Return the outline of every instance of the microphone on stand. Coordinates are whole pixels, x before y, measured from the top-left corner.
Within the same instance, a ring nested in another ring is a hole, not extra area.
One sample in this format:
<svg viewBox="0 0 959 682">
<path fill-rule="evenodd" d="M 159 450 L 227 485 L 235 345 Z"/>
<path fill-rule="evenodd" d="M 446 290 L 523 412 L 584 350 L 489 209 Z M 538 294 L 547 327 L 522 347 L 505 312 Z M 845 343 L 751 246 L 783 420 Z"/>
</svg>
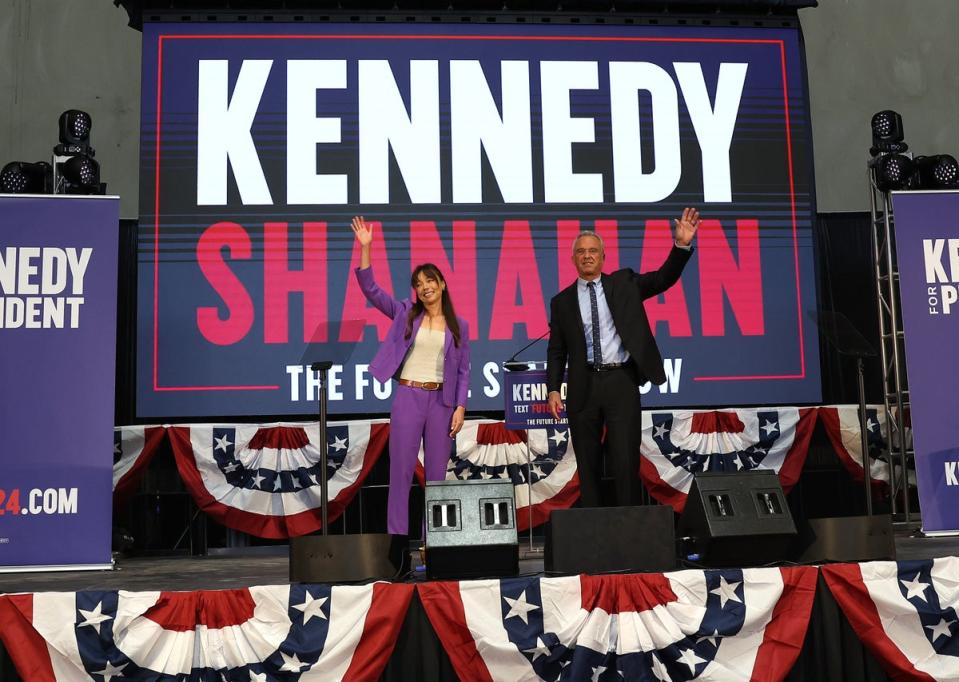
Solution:
<svg viewBox="0 0 959 682">
<path fill-rule="evenodd" d="M 518 355 L 542 339 L 549 335 L 550 331 L 548 328 L 544 333 L 529 343 L 512 355 L 510 359 L 503 363 L 504 370 L 512 372 L 515 371 L 529 371 L 529 362 L 517 361 L 516 359 Z"/>
</svg>

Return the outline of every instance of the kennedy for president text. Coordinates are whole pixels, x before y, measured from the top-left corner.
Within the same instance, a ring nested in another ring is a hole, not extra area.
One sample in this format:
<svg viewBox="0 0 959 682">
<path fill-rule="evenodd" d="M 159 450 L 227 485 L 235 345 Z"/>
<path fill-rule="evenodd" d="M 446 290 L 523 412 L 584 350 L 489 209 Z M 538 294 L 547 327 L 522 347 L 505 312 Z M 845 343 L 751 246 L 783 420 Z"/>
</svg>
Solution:
<svg viewBox="0 0 959 682">
<path fill-rule="evenodd" d="M 84 302 L 84 277 L 93 252 L 93 248 L 19 247 L 7 247 L 0 250 L 0 328 L 79 328 L 81 306 Z"/>
</svg>

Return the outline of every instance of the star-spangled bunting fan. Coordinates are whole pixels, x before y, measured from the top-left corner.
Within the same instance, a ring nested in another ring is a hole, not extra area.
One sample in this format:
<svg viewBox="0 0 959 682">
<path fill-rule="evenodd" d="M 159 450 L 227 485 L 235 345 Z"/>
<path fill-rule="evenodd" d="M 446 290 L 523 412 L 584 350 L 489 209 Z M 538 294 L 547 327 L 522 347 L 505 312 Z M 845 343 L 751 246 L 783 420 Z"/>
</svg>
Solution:
<svg viewBox="0 0 959 682">
<path fill-rule="evenodd" d="M 465 681 L 524 682 L 538 680 L 559 680 L 612 682 L 622 680 L 783 680 L 800 653 L 810 615 L 817 577 L 816 567 L 686 571 L 662 574 L 587 576 L 426 583 L 418 588 L 424 608 L 459 677 Z"/>
<path fill-rule="evenodd" d="M 378 583 L 364 586 L 288 585 L 218 591 L 170 592 L 87 591 L 0 596 L 0 635 L 22 678 L 31 682 L 98 679 L 107 682 L 115 679 L 168 680 L 275 680 L 370 681 L 378 679 L 393 649 L 412 596 L 412 585 Z"/>
<path fill-rule="evenodd" d="M 313 532 L 321 528 L 320 453 L 317 442 L 318 430 L 315 424 L 294 426 L 226 425 L 195 425 L 188 427 L 171 427 L 169 432 L 180 475 L 197 504 L 203 511 L 224 525 L 259 537 L 285 538 Z M 330 423 L 327 428 L 328 451 L 329 519 L 334 520 L 342 513 L 383 451 L 388 435 L 387 423 L 364 422 Z"/>
<path fill-rule="evenodd" d="M 788 492 L 798 479 L 805 460 L 816 419 L 817 408 L 771 407 L 752 409 L 734 409 L 719 411 L 644 411 L 641 453 L 641 477 L 652 496 L 662 503 L 671 505 L 677 513 L 682 511 L 695 473 L 706 471 L 732 472 L 755 469 L 776 470 L 784 491 Z"/>
<path fill-rule="evenodd" d="M 169 427 L 118 427 L 115 433 L 114 486 L 118 493 L 133 487 L 163 438 L 169 432 L 183 479 L 200 507 L 223 524 L 261 537 L 282 538 L 319 529 L 319 492 L 313 481 L 319 454 L 314 442 L 316 423 L 296 425 L 181 425 Z M 773 469 L 787 492 L 797 480 L 805 460 L 817 415 L 821 416 L 837 454 L 854 476 L 862 468 L 855 405 L 817 408 L 774 407 L 731 409 L 720 411 L 644 411 L 640 476 L 655 499 L 681 513 L 695 472 Z M 507 432 L 501 421 L 469 420 L 452 446 L 447 479 L 509 478 L 515 485 L 518 527 L 524 531 L 529 526 L 525 431 Z M 383 450 L 389 428 L 387 419 L 330 424 L 331 520 L 341 513 Z M 578 496 L 575 460 L 567 426 L 529 431 L 533 467 L 532 506 L 534 526 L 543 523 L 552 509 L 569 507 Z M 889 480 L 885 462 L 873 461 L 873 478 L 880 481 Z M 881 428 L 885 420 L 881 409 L 869 414 Z M 416 477 L 423 483 L 422 451 Z M 882 439 L 871 432 L 870 442 L 880 446 Z"/>
<path fill-rule="evenodd" d="M 933 560 L 826 565 L 822 567 L 823 574 L 833 595 L 862 642 L 879 661 L 894 680 L 959 680 L 959 558 L 947 557 Z"/>
<path fill-rule="evenodd" d="M 863 481 L 863 463 L 861 437 L 861 428 L 858 405 L 836 405 L 818 408 L 819 415 L 830 441 L 843 465 L 855 480 Z M 888 427 L 884 406 L 880 405 L 866 405 L 867 442 L 870 452 L 870 475 L 873 485 L 889 485 L 889 463 L 885 455 L 888 451 L 887 432 Z M 909 470 L 909 485 L 915 485 L 915 471 Z M 897 465 L 896 470 L 898 481 L 901 467 Z M 892 461 L 897 461 L 895 450 Z"/>
<path fill-rule="evenodd" d="M 128 426 L 114 428 L 113 483 L 114 495 L 121 499 L 129 495 L 137 485 L 147 467 L 159 448 L 165 434 L 165 429 L 160 426 Z"/>
<path fill-rule="evenodd" d="M 575 457 L 566 426 L 528 431 L 531 469 L 527 465 L 526 431 L 508 431 L 502 421 L 467 421 L 457 436 L 446 475 L 446 480 L 511 480 L 514 485 L 517 525 L 519 532 L 529 528 L 531 510 L 534 527 L 546 521 L 551 510 L 571 507 L 579 495 Z M 416 474 L 420 483 L 424 483 L 423 452 L 421 448 Z M 528 472 L 532 478 L 532 511 L 530 507 L 530 489 L 528 485 Z"/>
</svg>

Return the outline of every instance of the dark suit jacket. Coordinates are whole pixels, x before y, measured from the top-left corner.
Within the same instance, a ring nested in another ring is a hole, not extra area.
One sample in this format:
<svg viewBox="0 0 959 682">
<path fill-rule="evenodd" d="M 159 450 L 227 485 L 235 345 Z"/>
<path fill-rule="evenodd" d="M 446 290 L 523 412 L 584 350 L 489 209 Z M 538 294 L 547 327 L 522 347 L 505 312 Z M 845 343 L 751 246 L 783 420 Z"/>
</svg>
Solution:
<svg viewBox="0 0 959 682">
<path fill-rule="evenodd" d="M 641 274 L 627 268 L 602 277 L 603 290 L 617 331 L 630 357 L 629 369 L 637 386 L 650 380 L 659 385 L 666 381 L 662 360 L 644 309 L 643 300 L 664 292 L 678 280 L 693 251 L 674 247 L 658 271 Z M 563 370 L 568 365 L 566 408 L 568 412 L 577 412 L 583 409 L 591 375 L 587 367 L 587 352 L 583 321 L 579 307 L 576 281 L 551 299 L 550 335 L 547 353 L 547 386 L 549 391 L 559 391 L 562 383 Z"/>
</svg>

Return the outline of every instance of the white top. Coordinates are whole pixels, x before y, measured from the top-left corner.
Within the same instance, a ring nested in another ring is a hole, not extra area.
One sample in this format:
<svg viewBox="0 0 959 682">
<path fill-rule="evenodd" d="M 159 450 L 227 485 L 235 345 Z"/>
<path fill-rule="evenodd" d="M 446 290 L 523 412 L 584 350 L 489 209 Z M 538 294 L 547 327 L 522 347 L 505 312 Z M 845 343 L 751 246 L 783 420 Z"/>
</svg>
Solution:
<svg viewBox="0 0 959 682">
<path fill-rule="evenodd" d="M 443 382 L 445 336 L 446 330 L 432 330 L 424 326 L 420 326 L 411 349 L 401 369 L 399 378 L 407 380 L 422 382 Z"/>
</svg>

